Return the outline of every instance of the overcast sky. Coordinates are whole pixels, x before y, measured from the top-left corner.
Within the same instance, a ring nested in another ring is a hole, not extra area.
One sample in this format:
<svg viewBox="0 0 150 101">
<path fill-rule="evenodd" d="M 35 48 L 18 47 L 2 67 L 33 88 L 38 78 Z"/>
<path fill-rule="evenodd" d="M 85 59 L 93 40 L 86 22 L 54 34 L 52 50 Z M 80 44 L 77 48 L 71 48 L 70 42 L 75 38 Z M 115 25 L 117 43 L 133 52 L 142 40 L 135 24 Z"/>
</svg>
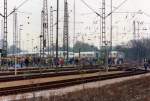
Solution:
<svg viewBox="0 0 150 101">
<path fill-rule="evenodd" d="M 22 35 L 22 48 L 28 50 L 32 50 L 32 46 L 34 46 L 39 45 L 39 37 L 41 30 L 40 31 L 41 25 L 41 21 L 40 23 L 41 18 L 42 0 L 30 0 L 17 11 L 22 12 L 26 12 L 24 13 L 18 13 L 19 17 L 18 18 L 19 24 L 23 25 L 22 30 L 23 28 Z M 81 0 L 76 0 L 76 28 L 77 40 L 81 40 L 90 44 L 94 44 L 95 46 L 99 46 L 99 32 L 100 34 L 99 25 L 99 17 L 95 14 L 82 3 Z M 126 42 L 131 39 L 133 38 L 133 30 L 132 26 L 133 20 L 143 21 L 147 23 L 149 23 L 150 17 L 144 16 L 146 15 L 128 14 L 114 14 L 113 17 L 113 45 L 114 45 Z M 140 10 L 144 11 L 148 14 L 150 14 L 150 5 L 149 7 L 150 1 L 148 0 L 129 0 L 123 4 L 116 12 L 127 12 L 125 11 L 132 12 L 136 12 Z M 70 15 L 69 22 L 70 20 L 69 26 L 70 42 L 72 47 L 73 33 L 73 0 L 68 0 L 69 4 L 69 17 Z M 62 45 L 62 41 L 63 15 L 63 0 L 60 0 L 60 15 L 59 19 L 60 23 L 59 29 L 60 27 L 59 36 L 60 36 L 59 41 L 60 45 Z M 101 0 L 84 0 L 87 4 L 91 6 L 95 11 L 100 12 L 101 4 Z M 14 16 L 10 16 L 8 21 L 9 21 L 8 27 L 9 27 L 8 33 L 8 37 L 9 45 L 12 45 L 12 39 L 13 41 L 12 33 L 13 29 L 12 22 L 12 17 Z M 22 0 L 8 0 L 8 12 L 11 12 L 14 7 L 16 6 L 16 7 L 24 1 Z M 48 5 L 50 9 L 51 4 L 56 10 L 56 0 L 49 0 L 49 1 Z M 110 21 L 108 17 L 107 19 L 107 25 L 106 30 L 108 40 L 109 38 L 109 32 L 110 27 L 109 23 Z M 106 0 L 106 12 L 109 13 L 110 11 L 110 0 Z M 113 6 L 116 7 L 124 0 L 113 0 Z M 3 13 L 3 0 L 0 0 L 0 13 Z M 150 29 L 150 26 L 145 24 L 146 25 L 141 25 L 141 28 L 145 27 L 149 27 L 147 28 Z M 56 16 L 54 12 L 54 21 L 55 23 Z M 149 31 L 145 32 L 147 36 Z M 32 38 L 33 40 L 33 45 L 32 44 Z M 29 22 L 30 24 L 27 23 Z"/>
</svg>

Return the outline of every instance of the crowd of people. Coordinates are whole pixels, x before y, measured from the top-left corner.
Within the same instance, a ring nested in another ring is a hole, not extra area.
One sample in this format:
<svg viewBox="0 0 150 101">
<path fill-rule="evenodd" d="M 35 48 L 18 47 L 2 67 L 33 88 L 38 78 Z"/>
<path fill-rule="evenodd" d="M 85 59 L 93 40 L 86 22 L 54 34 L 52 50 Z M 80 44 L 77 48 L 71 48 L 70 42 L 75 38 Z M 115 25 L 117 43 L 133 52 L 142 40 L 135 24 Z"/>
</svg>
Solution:
<svg viewBox="0 0 150 101">
<path fill-rule="evenodd" d="M 84 65 L 93 65 L 97 63 L 98 59 L 92 58 L 70 58 L 67 60 L 61 57 L 59 58 L 51 58 L 49 57 L 45 58 L 35 57 L 27 56 L 29 57 L 13 57 L 1 58 L 1 62 L 0 64 L 3 66 L 11 67 L 15 67 L 16 66 L 17 68 L 30 67 L 28 66 L 33 67 L 46 66 L 53 67 L 57 66 L 62 67 L 65 65 L 81 65 L 79 64 Z"/>
<path fill-rule="evenodd" d="M 28 57 L 8 57 L 6 58 L 1 58 L 1 65 L 3 66 L 12 67 L 16 67 L 14 66 L 19 67 L 25 67 L 23 66 L 28 67 L 32 61 L 32 59 Z"/>
</svg>

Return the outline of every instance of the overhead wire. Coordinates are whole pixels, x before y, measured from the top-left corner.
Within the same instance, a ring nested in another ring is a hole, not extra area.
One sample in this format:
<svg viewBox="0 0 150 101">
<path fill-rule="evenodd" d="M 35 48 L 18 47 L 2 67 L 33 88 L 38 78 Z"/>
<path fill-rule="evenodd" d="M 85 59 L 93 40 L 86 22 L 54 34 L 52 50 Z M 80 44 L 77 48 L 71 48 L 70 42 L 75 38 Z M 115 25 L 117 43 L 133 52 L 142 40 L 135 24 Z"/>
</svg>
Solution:
<svg viewBox="0 0 150 101">
<path fill-rule="evenodd" d="M 144 12 L 142 12 L 145 16 L 150 17 L 150 14 L 148 14 Z"/>
<path fill-rule="evenodd" d="M 108 14 L 107 14 L 106 18 L 116 11 L 117 10 L 124 4 L 129 0 L 125 0 L 116 7 L 114 7 L 114 10 Z M 92 12 L 101 17 L 103 17 L 97 12 L 89 5 L 83 0 L 80 1 L 87 6 Z"/>
<path fill-rule="evenodd" d="M 13 9 L 14 10 L 7 15 L 10 16 L 12 14 L 21 7 L 27 2 L 30 0 L 24 0 L 20 5 Z"/>
<path fill-rule="evenodd" d="M 118 5 L 115 9 L 106 16 L 106 18 L 109 16 L 117 10 L 124 4 L 129 0 L 124 0 L 123 2 Z"/>
<path fill-rule="evenodd" d="M 0 12 L 0 16 L 5 17 L 1 14 Z"/>
<path fill-rule="evenodd" d="M 83 0 L 80 1 L 87 6 L 92 12 L 101 17 L 103 17 L 97 12 L 90 6 Z"/>
</svg>

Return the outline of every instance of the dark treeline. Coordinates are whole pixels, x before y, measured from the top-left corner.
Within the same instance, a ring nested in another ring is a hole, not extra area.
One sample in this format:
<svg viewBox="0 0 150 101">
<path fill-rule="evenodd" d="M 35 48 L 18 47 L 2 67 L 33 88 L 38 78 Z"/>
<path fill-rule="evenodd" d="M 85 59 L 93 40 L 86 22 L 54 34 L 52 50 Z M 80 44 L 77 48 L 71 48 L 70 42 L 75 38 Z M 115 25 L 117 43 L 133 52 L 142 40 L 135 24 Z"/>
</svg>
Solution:
<svg viewBox="0 0 150 101">
<path fill-rule="evenodd" d="M 79 50 L 82 52 L 95 51 L 99 50 L 98 49 L 96 46 L 88 44 L 89 43 L 85 43 L 83 42 L 77 41 L 74 45 L 74 47 L 69 47 L 69 52 L 74 52 L 72 51 L 77 52 L 79 52 Z M 59 51 L 63 51 L 63 47 L 59 46 L 58 49 L 59 47 Z M 54 46 L 54 51 L 56 48 L 54 44 Z M 46 50 L 48 51 L 48 47 Z"/>
<path fill-rule="evenodd" d="M 150 39 L 143 39 L 141 40 L 132 40 L 129 42 L 128 43 L 126 46 L 117 46 L 116 45 L 115 50 L 124 52 L 126 57 L 126 59 L 139 60 L 140 59 L 141 60 L 145 58 L 150 58 Z"/>
<path fill-rule="evenodd" d="M 74 45 L 74 47 L 69 47 L 69 52 L 73 52 L 74 49 L 74 52 L 79 52 L 80 49 L 80 52 L 84 52 L 93 51 L 97 51 L 98 49 L 96 46 L 88 44 L 89 43 L 82 43 L 84 42 L 77 41 Z M 8 52 L 9 54 L 13 54 L 13 52 L 16 53 L 19 52 L 25 51 L 27 50 L 22 50 L 17 47 L 13 45 L 9 47 Z M 59 51 L 63 51 L 63 47 L 60 46 L 58 47 Z M 54 50 L 53 48 L 54 52 L 56 50 L 56 46 L 54 44 Z M 47 46 L 46 51 L 48 51 L 48 47 Z M 13 50 L 14 50 L 16 51 L 14 52 Z M 51 48 L 50 49 L 51 51 Z"/>
<path fill-rule="evenodd" d="M 140 59 L 140 60 L 144 58 L 150 58 L 150 39 L 143 39 L 139 40 L 132 40 L 127 43 L 126 46 L 118 46 L 114 47 L 114 50 L 119 51 L 121 51 L 125 53 L 126 60 L 127 59 L 136 60 Z M 97 51 L 98 51 L 98 48 L 94 46 L 87 43 L 82 43 L 84 42 L 77 41 L 74 46 L 75 47 L 69 47 L 69 51 L 72 52 L 74 48 L 74 52 L 79 52 L 80 49 L 80 52 Z M 14 46 L 10 46 L 12 47 L 9 47 L 9 53 L 12 53 L 14 48 L 16 49 L 14 50 L 18 50 L 23 51 Z M 59 51 L 63 51 L 63 47 L 60 47 L 59 45 Z M 54 49 L 55 51 L 55 46 Z M 47 49 L 48 51 L 48 48 Z"/>
</svg>

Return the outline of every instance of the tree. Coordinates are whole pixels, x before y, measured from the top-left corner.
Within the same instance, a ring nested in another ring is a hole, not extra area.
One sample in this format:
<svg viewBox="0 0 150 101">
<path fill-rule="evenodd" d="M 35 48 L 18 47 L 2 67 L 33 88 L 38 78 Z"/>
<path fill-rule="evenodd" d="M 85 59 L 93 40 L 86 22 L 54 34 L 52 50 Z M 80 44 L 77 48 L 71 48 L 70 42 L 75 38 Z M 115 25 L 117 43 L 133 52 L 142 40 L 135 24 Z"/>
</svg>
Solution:
<svg viewBox="0 0 150 101">
<path fill-rule="evenodd" d="M 8 50 L 8 54 L 17 54 L 18 52 L 22 52 L 22 50 L 14 45 L 13 45 L 9 47 Z"/>
<path fill-rule="evenodd" d="M 133 40 L 129 41 L 127 46 L 129 47 L 117 46 L 115 48 L 116 51 L 120 51 L 124 52 L 127 59 L 138 60 L 142 60 L 144 58 L 150 58 L 150 53 L 149 55 L 150 48 L 150 44 L 149 46 L 150 42 L 150 39 L 144 39 L 140 40 Z"/>
<path fill-rule="evenodd" d="M 74 51 L 77 52 L 80 50 L 82 52 L 95 51 L 99 50 L 98 49 L 98 48 L 92 45 L 89 45 L 89 44 L 78 41 L 77 41 L 75 45 L 74 46 Z"/>
</svg>

